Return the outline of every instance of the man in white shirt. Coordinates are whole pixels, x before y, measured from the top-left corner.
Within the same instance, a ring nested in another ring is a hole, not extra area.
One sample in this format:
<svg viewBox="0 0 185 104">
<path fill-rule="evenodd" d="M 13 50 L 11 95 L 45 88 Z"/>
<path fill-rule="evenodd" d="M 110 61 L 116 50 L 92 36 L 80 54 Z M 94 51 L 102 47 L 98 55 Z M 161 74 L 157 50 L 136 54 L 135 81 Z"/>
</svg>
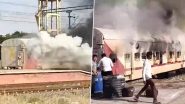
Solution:
<svg viewBox="0 0 185 104">
<path fill-rule="evenodd" d="M 151 59 L 151 54 L 149 53 L 146 54 L 146 59 L 144 60 L 143 69 L 142 76 L 143 74 L 143 80 L 145 85 L 144 86 L 140 91 L 135 97 L 134 100 L 137 101 L 138 101 L 139 97 L 148 87 L 150 84 L 151 89 L 153 93 L 153 104 L 159 104 L 161 103 L 157 101 L 158 90 L 157 90 L 155 85 L 152 79 L 152 70 L 151 65 L 149 59 Z"/>
<path fill-rule="evenodd" d="M 102 58 L 99 62 L 98 66 L 102 69 L 102 75 L 105 76 L 112 75 L 112 70 L 113 64 L 112 60 L 108 57 L 107 58 L 106 54 L 103 53 L 101 56 Z"/>
</svg>

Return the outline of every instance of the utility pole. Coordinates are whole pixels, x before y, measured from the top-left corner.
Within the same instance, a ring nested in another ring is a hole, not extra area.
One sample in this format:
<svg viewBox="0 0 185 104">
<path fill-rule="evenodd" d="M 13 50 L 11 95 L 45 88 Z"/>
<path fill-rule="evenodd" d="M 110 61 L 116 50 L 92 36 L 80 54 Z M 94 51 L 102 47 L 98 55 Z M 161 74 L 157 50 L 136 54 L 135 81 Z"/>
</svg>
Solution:
<svg viewBox="0 0 185 104">
<path fill-rule="evenodd" d="M 35 16 L 36 16 L 36 20 L 38 25 L 39 31 L 43 31 L 43 30 L 48 32 L 49 33 L 53 36 L 55 36 L 60 33 L 62 32 L 61 27 L 60 21 L 59 19 L 61 18 L 61 14 L 58 11 L 61 5 L 61 0 L 38 0 L 38 11 Z M 49 11 L 48 8 L 51 8 Z M 56 24 L 56 26 L 53 25 Z"/>
<path fill-rule="evenodd" d="M 71 18 L 75 18 L 76 17 L 72 16 L 71 15 L 72 10 L 67 10 L 66 13 L 68 13 L 69 24 L 68 29 L 71 29 Z"/>
<path fill-rule="evenodd" d="M 68 13 L 69 23 L 68 29 L 69 29 L 73 28 L 71 26 L 71 18 L 75 18 L 75 16 L 71 16 L 71 12 L 76 11 L 78 11 L 88 9 L 93 9 L 93 6 L 91 5 L 87 5 L 71 7 L 61 8 L 59 7 L 61 2 L 61 0 L 38 0 L 39 2 L 38 13 L 36 15 L 36 19 L 39 27 L 39 31 L 43 30 L 42 28 L 46 28 L 44 30 L 46 30 L 51 33 L 54 32 L 58 33 L 61 32 L 61 28 L 60 21 L 59 22 L 60 16 L 61 14 L 58 13 L 63 12 L 64 12 Z M 56 28 L 54 28 L 52 23 L 54 22 L 53 17 L 56 17 Z M 51 2 L 51 9 L 47 9 L 49 8 L 48 6 L 48 2 Z M 43 2 L 44 4 L 46 1 L 46 6 L 43 6 Z M 56 2 L 56 6 L 52 4 L 54 3 L 52 2 Z M 50 25 L 49 20 L 51 20 L 51 24 Z M 45 21 L 46 19 L 46 23 Z M 55 11 L 57 12 L 54 12 Z"/>
</svg>

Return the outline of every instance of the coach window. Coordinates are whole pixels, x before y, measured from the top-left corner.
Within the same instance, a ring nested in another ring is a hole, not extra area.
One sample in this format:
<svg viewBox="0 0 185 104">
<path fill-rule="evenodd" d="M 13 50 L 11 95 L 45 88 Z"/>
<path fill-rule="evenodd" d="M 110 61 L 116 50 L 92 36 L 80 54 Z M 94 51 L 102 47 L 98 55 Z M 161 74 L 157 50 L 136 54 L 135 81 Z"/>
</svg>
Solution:
<svg viewBox="0 0 185 104">
<path fill-rule="evenodd" d="M 171 51 L 170 50 L 169 57 L 172 58 L 174 53 Z"/>
<path fill-rule="evenodd" d="M 126 62 L 130 62 L 131 56 L 130 54 L 125 54 L 125 60 Z"/>
<path fill-rule="evenodd" d="M 182 53 L 178 51 L 177 54 L 177 58 L 180 58 L 181 54 Z"/>
<path fill-rule="evenodd" d="M 135 53 L 135 60 L 138 61 L 140 60 L 140 53 Z"/>
<path fill-rule="evenodd" d="M 160 58 L 160 52 L 156 52 L 156 60 L 159 60 Z"/>
<path fill-rule="evenodd" d="M 150 59 L 152 59 L 152 55 L 153 55 L 151 51 L 150 52 L 146 52 L 150 55 Z"/>
<path fill-rule="evenodd" d="M 146 59 L 146 53 L 144 53 L 146 52 L 142 53 L 142 59 Z"/>
<path fill-rule="evenodd" d="M 153 52 L 153 59 L 156 60 L 156 52 Z"/>
</svg>

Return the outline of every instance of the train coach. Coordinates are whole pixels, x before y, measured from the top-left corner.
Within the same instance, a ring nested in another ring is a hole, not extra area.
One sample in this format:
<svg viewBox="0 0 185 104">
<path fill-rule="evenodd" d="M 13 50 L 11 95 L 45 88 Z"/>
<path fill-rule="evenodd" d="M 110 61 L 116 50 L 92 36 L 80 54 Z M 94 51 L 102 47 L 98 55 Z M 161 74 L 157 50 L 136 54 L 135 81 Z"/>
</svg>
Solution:
<svg viewBox="0 0 185 104">
<path fill-rule="evenodd" d="M 102 53 L 106 53 L 106 55 L 116 54 L 118 61 L 116 61 L 116 67 L 119 73 L 120 74 L 124 74 L 126 80 L 133 80 L 138 79 L 142 77 L 142 73 L 143 61 L 145 58 L 146 53 L 148 52 L 150 53 L 152 57 L 150 61 L 152 65 L 152 73 L 155 74 L 163 73 L 171 71 L 180 69 L 185 67 L 185 51 L 180 42 L 173 42 L 155 41 L 129 41 L 123 37 L 123 35 L 117 31 L 108 29 L 99 28 L 95 28 L 94 32 L 93 41 L 93 54 L 97 54 L 100 59 L 101 52 Z"/>
<path fill-rule="evenodd" d="M 30 39 L 24 38 L 26 39 L 22 38 L 15 38 L 13 39 L 8 39 L 4 41 L 1 45 L 1 65 L 3 69 L 32 69 L 37 68 L 37 62 L 34 58 L 29 55 L 28 48 L 28 43 Z"/>
</svg>

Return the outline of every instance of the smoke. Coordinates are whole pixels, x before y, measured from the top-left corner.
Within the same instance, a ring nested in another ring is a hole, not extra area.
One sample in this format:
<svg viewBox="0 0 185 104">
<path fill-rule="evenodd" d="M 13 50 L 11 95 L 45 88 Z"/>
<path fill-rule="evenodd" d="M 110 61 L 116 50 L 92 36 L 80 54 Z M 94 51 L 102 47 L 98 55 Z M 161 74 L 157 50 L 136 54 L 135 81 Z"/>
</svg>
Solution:
<svg viewBox="0 0 185 104">
<path fill-rule="evenodd" d="M 91 18 L 87 19 L 86 24 L 75 26 L 77 27 L 73 29 L 67 34 L 74 36 L 79 36 L 83 38 L 82 43 L 88 43 L 91 47 L 92 45 L 92 35 L 93 21 L 93 14 L 91 14 Z"/>
<path fill-rule="evenodd" d="M 97 6 L 96 4 L 95 11 L 95 27 L 98 27 L 112 29 L 123 32 L 122 33 L 123 37 L 127 38 L 128 42 L 135 41 L 162 41 L 168 43 L 179 43 L 179 41 L 182 46 L 185 46 L 185 41 L 184 43 L 185 35 L 185 8 L 183 5 L 185 4 L 185 0 L 124 0 L 120 1 L 120 0 L 109 2 L 105 0 L 98 0 L 100 1 L 96 1 Z M 108 18 L 106 17 L 111 17 L 112 18 Z"/>
<path fill-rule="evenodd" d="M 41 31 L 38 35 L 38 37 L 33 38 L 29 40 L 27 50 L 28 48 L 29 56 L 32 57 L 33 57 L 38 60 L 39 64 L 45 69 L 52 68 L 60 68 L 75 69 L 79 69 L 83 70 L 83 68 L 86 68 L 90 66 L 91 64 L 91 48 L 87 43 L 83 43 L 82 45 L 82 38 L 80 37 L 73 37 L 69 36 L 66 34 L 65 33 L 57 35 L 55 38 L 50 36 L 46 31 Z"/>
<path fill-rule="evenodd" d="M 68 35 L 70 34 L 64 34 L 66 33 L 59 34 L 54 37 L 53 37 L 45 31 L 41 31 L 41 32 L 29 40 L 27 49 L 29 57 L 33 58 L 37 60 L 39 65 L 40 66 L 44 69 L 58 68 L 71 69 L 89 70 L 91 65 L 91 52 L 92 54 L 91 48 L 88 43 L 84 41 L 84 37 L 78 37 L 79 34 L 75 34 L 75 37 L 69 36 Z M 79 24 L 85 22 L 87 25 L 87 19 L 91 18 L 92 8 L 91 10 L 83 9 L 85 10 L 81 10 L 77 11 L 77 10 L 72 11 L 71 15 L 74 16 L 74 14 L 76 14 L 81 18 L 78 18 L 79 22 Z M 63 1 L 62 3 L 62 7 L 72 7 L 84 5 L 90 5 L 94 2 L 91 0 L 83 0 L 79 1 L 71 0 L 69 1 Z M 62 17 L 62 22 L 67 22 L 68 24 L 68 20 L 64 19 L 63 18 L 67 18 L 64 16 L 69 14 L 62 12 L 61 15 L 65 17 Z M 64 23 L 62 27 L 69 27 L 67 26 L 63 26 L 65 25 Z M 75 18 L 77 17 L 76 15 Z"/>
<path fill-rule="evenodd" d="M 75 28 L 79 25 L 83 24 L 87 24 L 88 19 L 91 18 L 92 18 L 93 9 L 85 9 L 85 8 L 81 10 L 74 10 L 71 12 L 71 16 L 73 16 L 73 18 L 71 20 L 71 27 L 74 28 Z M 94 1 L 95 0 L 77 0 L 79 1 L 73 0 L 71 0 L 67 2 L 65 1 L 63 1 L 62 6 L 63 7 L 71 7 L 82 6 L 89 5 L 93 5 Z M 71 31 L 66 28 L 66 26 L 67 28 L 69 24 L 68 23 L 68 18 L 64 17 L 63 16 L 62 22 L 65 23 L 63 27 L 63 28 L 68 31 L 65 32 Z M 67 16 L 69 15 L 65 13 L 64 15 L 64 13 L 61 15 L 66 16 Z M 67 18 L 67 22 L 66 20 Z"/>
</svg>

